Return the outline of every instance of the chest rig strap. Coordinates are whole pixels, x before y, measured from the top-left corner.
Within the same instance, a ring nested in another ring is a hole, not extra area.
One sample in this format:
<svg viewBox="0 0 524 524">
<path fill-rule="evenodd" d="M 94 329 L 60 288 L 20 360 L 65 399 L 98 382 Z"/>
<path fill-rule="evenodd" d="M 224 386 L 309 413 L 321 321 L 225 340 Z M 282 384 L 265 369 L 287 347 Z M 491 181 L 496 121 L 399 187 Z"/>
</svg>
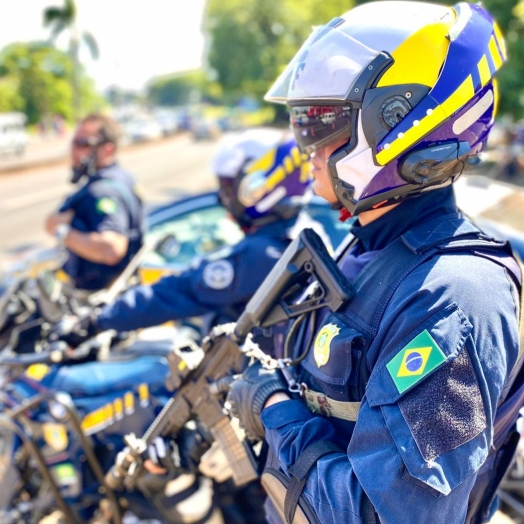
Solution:
<svg viewBox="0 0 524 524">
<path fill-rule="evenodd" d="M 304 397 L 310 411 L 321 414 L 328 417 L 333 417 L 348 421 L 356 421 L 357 419 L 361 403 L 359 402 L 345 402 L 332 399 L 321 393 L 308 389 L 304 389 Z"/>
</svg>

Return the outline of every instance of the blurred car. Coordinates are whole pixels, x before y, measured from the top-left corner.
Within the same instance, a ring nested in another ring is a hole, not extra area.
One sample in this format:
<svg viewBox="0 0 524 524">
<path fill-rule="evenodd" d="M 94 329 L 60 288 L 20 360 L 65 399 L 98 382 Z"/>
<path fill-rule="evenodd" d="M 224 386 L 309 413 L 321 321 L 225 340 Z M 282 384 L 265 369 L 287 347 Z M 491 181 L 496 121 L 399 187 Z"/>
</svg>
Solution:
<svg viewBox="0 0 524 524">
<path fill-rule="evenodd" d="M 139 142 L 153 140 L 157 139 L 163 136 L 163 131 L 161 126 L 155 119 L 142 117 L 140 118 L 133 119 L 126 123 L 124 127 L 124 132 L 127 138 L 131 142 Z"/>
<path fill-rule="evenodd" d="M 24 154 L 28 141 L 28 136 L 26 132 L 25 125 L 27 119 L 24 113 L 16 112 L 8 112 L 6 113 L 0 113 L 0 154 L 13 154 L 20 155 Z"/>
<path fill-rule="evenodd" d="M 220 127 L 216 121 L 210 119 L 202 118 L 198 118 L 196 119 L 192 119 L 191 126 L 191 134 L 194 140 L 214 140 L 218 139 L 221 133 Z"/>
</svg>

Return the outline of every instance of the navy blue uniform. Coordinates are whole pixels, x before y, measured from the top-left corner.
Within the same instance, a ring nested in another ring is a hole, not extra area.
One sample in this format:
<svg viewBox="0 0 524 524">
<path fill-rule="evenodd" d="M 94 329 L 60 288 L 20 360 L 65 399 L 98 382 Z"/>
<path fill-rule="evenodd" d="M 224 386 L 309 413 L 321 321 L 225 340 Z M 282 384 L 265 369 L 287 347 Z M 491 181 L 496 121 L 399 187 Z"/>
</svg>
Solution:
<svg viewBox="0 0 524 524">
<path fill-rule="evenodd" d="M 464 251 L 436 253 L 399 281 L 376 326 L 367 313 L 374 305 L 373 286 L 367 288 L 370 293 L 357 295 L 359 312 L 345 314 L 322 311 L 315 325 L 309 325 L 313 343 L 300 369 L 299 378 L 309 389 L 308 404 L 295 399 L 268 407 L 261 414 L 272 456 L 271 463 L 289 476 L 289 469 L 310 444 L 320 441 L 332 442 L 342 450 L 322 456 L 311 471 L 304 490 L 305 496 L 322 524 L 371 522 L 366 518 L 367 496 L 382 523 L 394 524 L 417 523 L 448 524 L 465 522 L 469 494 L 493 440 L 492 423 L 508 377 L 518 356 L 517 287 L 506 268 L 490 258 Z M 409 250 L 466 233 L 472 226 L 457 213 L 451 186 L 407 201 L 366 226 L 355 226 L 352 231 L 359 240 L 339 265 L 349 281 L 366 278 L 376 286 L 391 285 L 370 269 L 382 253 L 390 266 L 396 265 L 395 250 L 401 241 Z M 361 403 L 356 420 L 342 414 L 352 402 Z M 281 521 L 269 504 L 270 523 Z M 297 343 L 296 352 L 305 350 Z"/>
<path fill-rule="evenodd" d="M 132 176 L 116 163 L 110 166 L 99 169 L 95 175 L 89 178 L 86 184 L 75 193 L 66 199 L 59 211 L 64 212 L 70 210 L 74 211 L 74 217 L 71 224 L 73 228 L 85 233 L 93 232 L 114 231 L 127 237 L 129 241 L 127 252 L 123 259 L 117 264 L 113 266 L 87 261 L 69 250 L 69 256 L 63 268 L 73 281 L 76 289 L 95 290 L 105 288 L 111 284 L 141 247 L 144 227 L 144 211 L 141 201 L 134 191 L 135 182 Z"/>
<path fill-rule="evenodd" d="M 204 259 L 195 267 L 177 276 L 167 276 L 152 286 L 138 286 L 129 290 L 118 300 L 104 308 L 98 317 L 98 327 L 103 330 L 112 329 L 124 331 L 157 325 L 172 320 L 203 315 L 207 313 L 229 310 L 235 311 L 229 315 L 229 320 L 235 319 L 290 243 L 286 232 L 293 226 L 295 219 L 263 226 L 248 234 L 236 246 L 222 250 Z"/>
</svg>

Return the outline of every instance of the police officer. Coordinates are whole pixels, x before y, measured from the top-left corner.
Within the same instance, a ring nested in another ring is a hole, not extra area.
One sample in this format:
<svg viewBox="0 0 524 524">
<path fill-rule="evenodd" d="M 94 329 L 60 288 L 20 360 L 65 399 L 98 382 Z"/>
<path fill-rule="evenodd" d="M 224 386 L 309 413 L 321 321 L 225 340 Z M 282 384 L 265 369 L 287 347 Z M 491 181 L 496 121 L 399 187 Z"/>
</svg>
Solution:
<svg viewBox="0 0 524 524">
<path fill-rule="evenodd" d="M 253 129 L 227 136 L 219 146 L 212 163 L 212 170 L 218 176 L 220 201 L 245 232 L 245 237 L 237 245 L 209 256 L 192 268 L 177 276 L 166 276 L 152 286 L 139 286 L 129 289 L 123 296 L 94 314 L 79 320 L 72 331 L 60 337 L 73 347 L 103 330 L 127 331 L 157 325 L 167 321 L 212 313 L 214 324 L 234 321 L 287 247 L 300 210 L 307 199 L 307 191 L 311 181 L 308 157 L 300 153 L 293 137 L 288 131 L 269 129 Z M 235 490 L 231 480 L 215 484 L 215 491 L 226 522 L 235 524 L 264 522 L 260 507 L 262 496 L 259 483 L 252 483 L 240 491 Z M 192 443 L 167 442 L 157 439 L 148 451 L 153 463 L 147 466 L 152 473 L 165 473 L 164 466 L 171 461 L 171 446 L 191 448 L 187 453 L 196 455 L 194 465 L 209 446 L 198 434 L 191 433 Z M 270 340 L 271 333 L 260 333 L 257 339 L 262 345 Z"/>
<path fill-rule="evenodd" d="M 290 107 L 292 127 L 301 150 L 311 152 L 315 192 L 341 209 L 343 216 L 356 215 L 357 221 L 352 230 L 354 240 L 338 259 L 342 274 L 352 283 L 356 295 L 336 312 L 323 310 L 294 330 L 294 356 L 304 358 L 295 370 L 301 389 L 301 397 L 293 396 L 281 373 L 253 364 L 231 386 L 228 402 L 251 438 L 266 438 L 271 451 L 263 478 L 269 497 L 267 508 L 269 522 L 374 523 L 474 523 L 488 521 L 496 505 L 496 487 L 519 439 L 514 425 L 522 400 L 522 378 L 514 379 L 522 368 L 518 345 L 518 317 L 521 273 L 506 245 L 483 234 L 457 210 L 452 183 L 482 152 L 495 117 L 497 88 L 492 76 L 506 58 L 505 42 L 491 16 L 481 6 L 461 3 L 453 7 L 416 2 L 383 1 L 364 4 L 316 30 L 267 94 L 268 100 L 286 103 Z"/>
<path fill-rule="evenodd" d="M 167 321 L 213 313 L 222 320 L 233 321 L 289 244 L 291 231 L 306 197 L 306 192 L 311 182 L 307 156 L 300 154 L 291 133 L 270 129 L 253 129 L 224 138 L 213 160 L 212 170 L 218 176 L 220 201 L 244 230 L 245 236 L 237 245 L 217 252 L 201 260 L 197 265 L 179 275 L 166 276 L 152 286 L 145 285 L 133 287 L 113 303 L 107 305 L 99 312 L 81 320 L 68 338 L 72 345 L 101 331 L 112 329 L 122 332 L 161 324 Z"/>
<path fill-rule="evenodd" d="M 119 133 L 118 124 L 109 117 L 99 114 L 91 114 L 82 120 L 78 126 L 71 145 L 72 172 L 71 183 L 85 183 L 76 192 L 67 198 L 58 211 L 48 216 L 45 226 L 48 233 L 55 236 L 67 249 L 68 257 L 63 269 L 70 278 L 76 289 L 90 291 L 102 289 L 110 285 L 141 247 L 144 224 L 144 213 L 141 199 L 136 195 L 134 178 L 119 166 L 116 160 Z"/>
</svg>

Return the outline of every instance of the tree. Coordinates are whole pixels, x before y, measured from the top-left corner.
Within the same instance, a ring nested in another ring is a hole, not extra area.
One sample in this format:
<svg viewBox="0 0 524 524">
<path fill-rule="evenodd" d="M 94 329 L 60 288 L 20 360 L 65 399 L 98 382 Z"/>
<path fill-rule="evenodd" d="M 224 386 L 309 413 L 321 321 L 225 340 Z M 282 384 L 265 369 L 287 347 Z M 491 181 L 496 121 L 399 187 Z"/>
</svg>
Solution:
<svg viewBox="0 0 524 524">
<path fill-rule="evenodd" d="M 151 80 L 147 87 L 147 98 L 153 104 L 159 106 L 175 106 L 185 104 L 189 102 L 193 93 L 201 93 L 204 88 L 206 80 L 203 71 L 193 71 L 165 76 Z"/>
<path fill-rule="evenodd" d="M 72 121 L 74 117 L 72 107 L 73 95 L 71 79 L 73 70 L 73 65 L 70 57 L 65 53 L 51 46 L 47 43 L 35 42 L 13 44 L 3 49 L 0 53 L 0 99 L 3 103 L 0 107 L 4 110 L 21 110 L 27 115 L 30 125 L 39 122 L 43 119 L 57 114 L 62 115 L 67 121 Z M 78 89 L 82 96 L 82 109 L 87 112 L 100 106 L 102 100 L 96 93 L 90 79 L 86 77 L 85 72 L 81 68 L 78 72 Z"/>
<path fill-rule="evenodd" d="M 81 102 L 81 90 L 79 84 L 80 65 L 79 58 L 80 45 L 85 45 L 90 52 L 93 59 L 97 59 L 99 55 L 99 51 L 97 43 L 92 34 L 86 31 L 79 32 L 77 25 L 77 8 L 74 0 L 64 0 L 64 7 L 50 7 L 45 9 L 43 14 L 44 26 L 51 29 L 50 41 L 55 42 L 59 35 L 66 31 L 69 33 L 69 53 L 72 60 L 73 68 L 71 77 L 73 92 L 73 115 L 75 120 L 79 119 Z"/>
<path fill-rule="evenodd" d="M 352 6 L 353 0 L 338 1 L 314 0 L 209 0 L 204 22 L 210 41 L 207 63 L 223 90 L 232 101 L 243 95 L 253 95 L 261 100 L 267 90 L 309 34 L 313 26 L 327 22 Z"/>
</svg>

